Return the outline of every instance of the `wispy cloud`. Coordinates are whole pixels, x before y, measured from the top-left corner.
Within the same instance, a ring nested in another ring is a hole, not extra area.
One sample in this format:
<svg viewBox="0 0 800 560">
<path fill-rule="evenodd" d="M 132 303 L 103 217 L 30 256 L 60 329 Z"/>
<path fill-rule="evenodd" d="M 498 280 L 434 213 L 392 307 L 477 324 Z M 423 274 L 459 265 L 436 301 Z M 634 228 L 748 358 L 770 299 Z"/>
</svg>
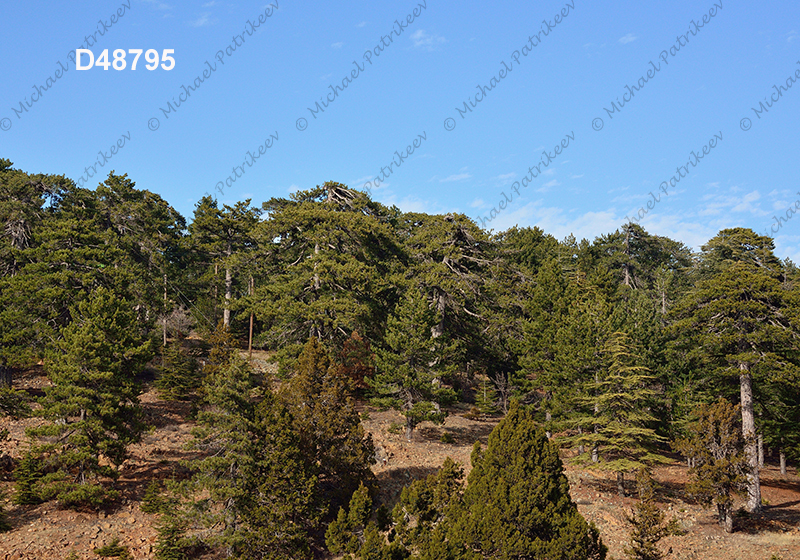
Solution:
<svg viewBox="0 0 800 560">
<path fill-rule="evenodd" d="M 343 42 L 334 42 L 336 43 L 332 43 L 331 46 L 332 48 L 337 49 L 341 48 L 344 44 Z"/>
<path fill-rule="evenodd" d="M 469 205 L 473 208 L 480 208 L 485 206 L 485 204 L 484 200 L 480 198 L 477 198 L 473 200 L 473 202 Z"/>
<path fill-rule="evenodd" d="M 210 13 L 206 12 L 199 15 L 197 19 L 190 21 L 189 24 L 193 27 L 201 27 L 213 24 L 213 22 L 210 17 Z"/>
<path fill-rule="evenodd" d="M 638 38 L 629 32 L 628 34 L 620 38 L 619 41 L 622 44 L 627 44 L 632 42 L 636 40 Z"/>
<path fill-rule="evenodd" d="M 143 0 L 158 10 L 170 10 L 174 7 L 166 3 L 159 0 Z"/>
<path fill-rule="evenodd" d="M 367 22 L 365 21 L 360 21 L 355 27 L 362 28 L 367 25 Z"/>
<path fill-rule="evenodd" d="M 216 0 L 212 0 L 212 1 L 204 3 L 202 6 L 204 8 L 209 8 L 214 6 L 218 4 L 217 3 Z"/>
<path fill-rule="evenodd" d="M 435 46 L 446 42 L 446 39 L 438 35 L 426 33 L 424 29 L 420 29 L 410 36 L 415 48 L 425 48 L 428 50 L 433 50 Z"/>
<path fill-rule="evenodd" d="M 468 179 L 472 177 L 469 173 L 460 173 L 458 174 L 454 174 L 447 177 L 439 180 L 440 183 L 458 181 Z"/>
</svg>

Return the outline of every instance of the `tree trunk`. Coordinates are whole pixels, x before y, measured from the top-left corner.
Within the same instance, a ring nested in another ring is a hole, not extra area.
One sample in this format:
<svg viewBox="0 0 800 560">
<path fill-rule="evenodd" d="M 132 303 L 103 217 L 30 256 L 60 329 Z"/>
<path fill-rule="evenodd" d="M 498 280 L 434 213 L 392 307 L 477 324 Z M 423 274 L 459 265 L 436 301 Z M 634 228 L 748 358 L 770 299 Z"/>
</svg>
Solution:
<svg viewBox="0 0 800 560">
<path fill-rule="evenodd" d="M 251 309 L 249 321 L 249 327 L 248 350 L 248 359 L 252 361 L 252 349 L 253 329 L 254 315 Z M 249 286 L 249 295 L 252 296 L 254 288 L 254 280 L 251 275 Z"/>
<path fill-rule="evenodd" d="M 619 496 L 625 498 L 624 477 L 624 472 L 620 471 L 617 474 L 617 488 Z"/>
<path fill-rule="evenodd" d="M 597 446 L 596 445 L 592 447 L 591 455 L 591 459 L 593 463 L 598 463 L 599 461 L 599 450 Z"/>
<path fill-rule="evenodd" d="M 748 495 L 747 502 L 747 511 L 758 514 L 761 510 L 761 497 L 759 467 L 754 414 L 752 380 L 752 376 L 746 363 L 740 363 L 740 393 L 743 434 L 745 438 L 745 455 L 752 471 L 747 476 Z"/>
<path fill-rule="evenodd" d="M 225 303 L 223 319 L 224 326 L 228 328 L 230 327 L 230 301 L 232 297 L 232 271 L 229 263 L 226 263 L 225 276 Z M 229 260 L 232 255 L 232 243 L 229 241 L 227 246 L 226 255 Z"/>
<path fill-rule="evenodd" d="M 733 516 L 731 507 L 728 505 L 717 504 L 718 512 L 718 521 L 721 526 L 723 526 L 726 533 L 733 533 Z"/>
<path fill-rule="evenodd" d="M 413 419 L 409 416 L 406 417 L 405 435 L 408 442 L 412 442 L 412 437 L 414 426 Z"/>
<path fill-rule="evenodd" d="M 552 416 L 550 412 L 551 411 L 546 411 L 546 415 L 545 419 L 548 424 L 549 428 L 549 424 L 552 420 Z M 551 431 L 548 428 L 546 431 L 546 436 L 548 440 L 551 439 L 552 435 Z"/>
<path fill-rule="evenodd" d="M 6 387 L 11 388 L 13 380 L 12 368 L 7 365 L 4 358 L 0 363 L 0 387 Z"/>
<path fill-rule="evenodd" d="M 780 462 L 780 472 L 782 476 L 786 476 L 787 474 L 786 457 L 785 453 L 783 449 L 781 449 L 779 454 Z"/>
<path fill-rule="evenodd" d="M 582 456 L 585 452 L 585 447 L 583 443 L 578 444 L 578 454 Z M 578 430 L 578 434 L 583 434 L 582 429 L 579 425 Z"/>
<path fill-rule="evenodd" d="M 163 329 L 162 333 L 163 335 L 163 346 L 166 347 L 167 345 L 167 276 L 165 273 L 163 277 L 164 281 L 163 302 L 164 302 Z M 163 360 L 162 363 L 163 366 Z"/>
<path fill-rule="evenodd" d="M 759 433 L 757 438 L 758 452 L 758 461 L 759 469 L 763 469 L 764 465 L 764 453 L 763 438 L 763 434 Z"/>
</svg>

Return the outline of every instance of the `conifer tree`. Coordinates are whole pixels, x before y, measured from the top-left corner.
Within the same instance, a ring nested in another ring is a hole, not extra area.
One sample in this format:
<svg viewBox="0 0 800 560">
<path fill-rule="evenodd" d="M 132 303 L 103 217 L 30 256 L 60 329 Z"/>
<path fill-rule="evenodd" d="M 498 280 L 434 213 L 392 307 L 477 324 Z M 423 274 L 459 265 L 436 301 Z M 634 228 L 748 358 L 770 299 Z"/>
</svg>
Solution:
<svg viewBox="0 0 800 560">
<path fill-rule="evenodd" d="M 692 459 L 695 466 L 689 472 L 694 476 L 687 487 L 688 493 L 708 505 L 715 504 L 718 512 L 718 521 L 729 533 L 733 531 L 733 495 L 748 489 L 747 475 L 752 468 L 745 454 L 745 440 L 742 432 L 738 409 L 721 397 L 715 403 L 701 406 L 697 413 L 697 419 L 689 431 L 690 437 L 676 441 L 675 448 L 685 456 Z"/>
<path fill-rule="evenodd" d="M 647 469 L 639 469 L 636 479 L 639 501 L 634 508 L 633 515 L 628 517 L 628 522 L 632 524 L 630 546 L 625 548 L 625 552 L 630 560 L 661 560 L 665 556 L 658 546 L 658 542 L 666 536 L 680 533 L 675 519 L 666 520 L 666 516 L 658 507 L 655 501 L 655 483 Z"/>
<path fill-rule="evenodd" d="M 657 420 L 648 410 L 656 393 L 651 387 L 654 379 L 646 367 L 630 364 L 633 360 L 630 349 L 630 339 L 626 333 L 614 332 L 604 350 L 610 361 L 607 372 L 594 387 L 594 394 L 585 398 L 595 414 L 576 419 L 575 423 L 595 430 L 588 430 L 570 439 L 575 443 L 589 445 L 599 449 L 600 459 L 598 468 L 616 473 L 619 496 L 625 496 L 624 483 L 624 474 L 667 460 L 654 447 L 665 440 L 651 427 Z"/>
<path fill-rule="evenodd" d="M 162 364 L 159 375 L 154 384 L 162 398 L 169 400 L 191 400 L 201 384 L 201 380 L 197 362 L 182 349 L 179 341 L 175 341 L 162 349 Z"/>
<path fill-rule="evenodd" d="M 431 310 L 425 297 L 417 290 L 412 289 L 398 305 L 388 322 L 385 338 L 385 348 L 378 350 L 378 370 L 371 384 L 378 396 L 373 400 L 376 404 L 397 409 L 406 417 L 405 438 L 410 441 L 415 427 L 423 420 L 442 424 L 447 414 L 441 407 L 455 400 L 455 392 L 442 383 L 442 379 L 454 369 L 449 357 L 455 351 L 444 336 L 433 338 L 430 330 L 437 324 L 436 314 Z"/>
<path fill-rule="evenodd" d="M 481 413 L 485 415 L 491 415 L 497 413 L 497 407 L 498 395 L 493 383 L 488 379 L 483 379 L 477 389 L 475 401 L 476 406 Z"/>
<path fill-rule="evenodd" d="M 596 529 L 584 520 L 569 494 L 569 487 L 556 446 L 549 442 L 544 433 L 534 422 L 532 411 L 515 403 L 508 414 L 492 432 L 485 452 L 477 442 L 472 455 L 473 470 L 469 474 L 467 487 L 460 502 L 450 506 L 447 513 L 449 529 L 446 534 L 450 549 L 457 552 L 456 558 L 521 558 L 557 560 L 580 559 L 602 560 L 607 553 Z M 442 552 L 443 543 L 431 542 L 431 546 Z"/>
<path fill-rule="evenodd" d="M 103 288 L 98 288 L 72 311 L 73 322 L 62 331 L 62 339 L 47 359 L 46 368 L 54 385 L 46 389 L 42 414 L 51 423 L 28 431 L 29 435 L 42 441 L 35 451 L 44 458 L 46 467 L 53 472 L 42 478 L 39 493 L 45 499 L 56 497 L 65 504 L 97 503 L 103 499 L 104 489 L 91 483 L 96 476 L 116 477 L 117 472 L 113 465 L 120 465 L 126 457 L 128 445 L 137 441 L 144 428 L 138 397 L 140 390 L 136 377 L 152 354 L 150 341 L 142 337 L 132 303 Z"/>
<path fill-rule="evenodd" d="M 187 490 L 192 500 L 186 506 L 186 520 L 204 530 L 198 534 L 207 544 L 224 549 L 228 555 L 244 559 L 255 559 L 271 553 L 275 558 L 310 558 L 310 533 L 320 520 L 321 512 L 315 492 L 318 484 L 313 472 L 308 472 L 308 462 L 302 451 L 299 438 L 293 428 L 293 417 L 267 388 L 261 402 L 256 403 L 251 392 L 254 388 L 252 371 L 242 358 L 234 357 L 227 366 L 216 371 L 205 379 L 205 390 L 208 406 L 198 414 L 198 426 L 194 434 L 193 447 L 205 453 L 191 465 L 195 473 Z"/>
<path fill-rule="evenodd" d="M 324 497 L 333 506 L 344 505 L 362 481 L 369 484 L 372 478 L 370 467 L 374 456 L 374 448 L 370 434 L 365 433 L 351 396 L 352 386 L 350 379 L 341 374 L 337 364 L 332 363 L 326 351 L 316 338 L 310 338 L 306 344 L 294 367 L 295 374 L 282 396 L 294 419 L 294 424 L 303 452 L 309 463 L 309 468 L 314 467 L 319 481 L 319 495 Z"/>
<path fill-rule="evenodd" d="M 749 461 L 747 510 L 757 512 L 762 508 L 756 435 L 757 431 L 755 411 L 760 396 L 775 378 L 797 380 L 800 376 L 797 356 L 800 349 L 800 319 L 795 312 L 790 291 L 781 285 L 782 270 L 780 261 L 773 255 L 773 240 L 744 228 L 724 229 L 703 248 L 699 282 L 674 309 L 672 329 L 678 346 L 706 372 L 704 380 L 719 386 L 721 395 L 734 396 L 734 387 L 738 389 L 747 456 Z"/>
</svg>

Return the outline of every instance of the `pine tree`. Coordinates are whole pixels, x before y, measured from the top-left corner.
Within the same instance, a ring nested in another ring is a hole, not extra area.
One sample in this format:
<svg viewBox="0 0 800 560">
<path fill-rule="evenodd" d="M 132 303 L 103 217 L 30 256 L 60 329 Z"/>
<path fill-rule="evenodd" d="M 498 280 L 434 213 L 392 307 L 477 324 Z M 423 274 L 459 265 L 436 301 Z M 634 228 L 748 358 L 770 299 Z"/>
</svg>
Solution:
<svg viewBox="0 0 800 560">
<path fill-rule="evenodd" d="M 738 389 L 747 456 L 749 461 L 747 510 L 757 512 L 762 508 L 756 439 L 757 429 L 755 412 L 758 400 L 769 400 L 771 395 L 763 393 L 771 386 L 770 380 L 777 378 L 797 380 L 800 376 L 798 361 L 800 324 L 791 295 L 781 284 L 782 270 L 780 261 L 773 255 L 773 240 L 744 228 L 724 229 L 703 248 L 699 283 L 675 308 L 672 315 L 675 321 L 671 326 L 678 347 L 703 371 L 706 383 L 719 385 L 719 395 L 734 396 L 734 387 Z"/>
<path fill-rule="evenodd" d="M 162 353 L 162 363 L 160 374 L 154 384 L 162 398 L 169 400 L 191 400 L 201 383 L 197 362 L 182 349 L 180 343 L 176 341 L 163 348 Z"/>
<path fill-rule="evenodd" d="M 42 501 L 36 490 L 36 484 L 42 475 L 40 461 L 30 448 L 25 453 L 14 471 L 15 485 L 15 493 L 13 497 L 14 504 L 23 505 L 32 505 L 40 503 Z"/>
<path fill-rule="evenodd" d="M 655 500 L 655 483 L 652 478 L 650 472 L 645 469 L 639 469 L 636 479 L 639 497 L 639 501 L 634 508 L 633 515 L 628 517 L 628 522 L 632 524 L 630 546 L 625 548 L 625 552 L 630 560 L 661 560 L 665 556 L 658 547 L 658 542 L 666 536 L 680 533 L 675 519 L 666 520 L 666 516 L 657 506 Z"/>
<path fill-rule="evenodd" d="M 140 390 L 136 377 L 152 354 L 150 341 L 142 336 L 132 304 L 103 288 L 99 288 L 73 310 L 73 322 L 62 331 L 62 339 L 47 359 L 46 368 L 54 385 L 46 389 L 42 413 L 51 423 L 28 431 L 30 436 L 45 441 L 35 449 L 45 460 L 47 468 L 54 472 L 42 478 L 38 492 L 45 499 L 56 497 L 65 504 L 96 503 L 103 500 L 105 492 L 102 487 L 91 484 L 92 477 L 101 476 L 115 478 L 118 471 L 111 465 L 120 465 L 126 457 L 128 445 L 138 440 L 144 428 L 138 397 Z"/>
<path fill-rule="evenodd" d="M 695 466 L 690 469 L 690 474 L 694 476 L 687 487 L 687 492 L 705 504 L 715 504 L 718 511 L 718 520 L 728 533 L 733 532 L 733 494 L 748 490 L 747 476 L 752 468 L 745 454 L 745 439 L 742 433 L 739 410 L 721 397 L 716 403 L 702 406 L 697 412 L 697 421 L 689 429 L 690 437 L 677 441 L 675 445 L 676 449 L 688 458 L 692 459 Z"/>
<path fill-rule="evenodd" d="M 424 420 L 442 424 L 447 414 L 441 407 L 455 400 L 454 390 L 443 385 L 442 378 L 452 371 L 453 365 L 450 361 L 450 355 L 453 351 L 452 345 L 448 345 L 444 336 L 433 338 L 431 329 L 437 324 L 436 314 L 431 310 L 425 297 L 417 290 L 412 290 L 398 305 L 393 315 L 389 317 L 385 339 L 385 348 L 378 350 L 378 370 L 371 384 L 378 396 L 374 401 L 378 405 L 399 409 L 406 418 L 406 439 L 410 441 L 415 427 Z"/>
<path fill-rule="evenodd" d="M 656 393 L 651 387 L 654 378 L 645 367 L 631 364 L 633 357 L 630 351 L 630 339 L 625 333 L 615 332 L 604 350 L 610 360 L 607 372 L 601 381 L 594 384 L 592 396 L 586 398 L 586 402 L 594 410 L 594 414 L 574 420 L 576 424 L 585 428 L 584 432 L 570 439 L 575 443 L 589 445 L 599 450 L 600 458 L 598 468 L 616 473 L 619 496 L 624 496 L 624 473 L 637 470 L 659 462 L 666 462 L 666 458 L 655 450 L 655 446 L 666 440 L 651 427 L 657 420 L 648 410 Z"/>
<path fill-rule="evenodd" d="M 497 407 L 498 395 L 493 383 L 488 379 L 483 379 L 477 389 L 475 401 L 476 406 L 481 413 L 485 415 L 491 415 L 497 413 Z"/>
<path fill-rule="evenodd" d="M 309 462 L 309 468 L 314 467 L 319 481 L 319 495 L 325 497 L 332 507 L 344 505 L 362 481 L 369 483 L 373 477 L 370 468 L 374 455 L 374 448 L 370 434 L 365 433 L 351 395 L 352 387 L 350 379 L 340 373 L 337 364 L 332 363 L 326 351 L 316 338 L 310 338 L 294 367 L 294 376 L 281 396 L 291 412 L 304 454 Z"/>
<path fill-rule="evenodd" d="M 261 558 L 269 552 L 277 558 L 309 558 L 309 534 L 319 521 L 321 513 L 315 493 L 318 483 L 316 477 L 308 471 L 308 462 L 301 449 L 300 439 L 294 430 L 292 416 L 267 388 L 260 403 L 256 403 L 251 393 L 254 387 L 252 371 L 243 359 L 235 356 L 226 367 L 216 371 L 205 379 L 205 392 L 208 406 L 198 414 L 198 427 L 194 433 L 193 447 L 204 452 L 203 458 L 195 460 L 191 466 L 195 472 L 188 489 L 192 500 L 187 505 L 186 519 L 204 529 L 202 538 L 207 544 L 223 548 L 229 554 L 245 559 Z"/>
</svg>

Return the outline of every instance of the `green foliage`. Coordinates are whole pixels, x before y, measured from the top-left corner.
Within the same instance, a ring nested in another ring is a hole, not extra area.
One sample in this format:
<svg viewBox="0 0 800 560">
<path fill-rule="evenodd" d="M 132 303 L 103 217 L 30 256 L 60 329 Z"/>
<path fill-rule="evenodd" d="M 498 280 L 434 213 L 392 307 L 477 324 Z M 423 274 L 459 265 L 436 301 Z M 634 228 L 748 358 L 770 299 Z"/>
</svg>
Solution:
<svg viewBox="0 0 800 560">
<path fill-rule="evenodd" d="M 655 501 L 655 484 L 649 472 L 645 469 L 639 469 L 636 479 L 639 497 L 639 501 L 634 508 L 633 515 L 627 518 L 632 527 L 629 547 L 625 547 L 625 552 L 630 560 L 661 560 L 665 555 L 658 547 L 658 542 L 667 535 L 681 534 L 675 519 L 666 520 L 665 514 L 660 510 Z"/>
<path fill-rule="evenodd" d="M 199 412 L 192 447 L 204 452 L 202 457 L 190 463 L 195 474 L 185 490 L 189 499 L 186 505 L 185 520 L 202 529 L 203 542 L 209 546 L 220 547 L 241 558 L 259 558 L 268 552 L 279 558 L 306 558 L 310 556 L 309 533 L 318 523 L 322 514 L 316 492 L 318 481 L 302 450 L 300 438 L 294 430 L 294 418 L 284 405 L 267 389 L 261 401 L 256 403 L 252 397 L 253 375 L 245 360 L 234 355 L 227 367 L 220 369 L 205 379 L 206 407 Z"/>
<path fill-rule="evenodd" d="M 94 549 L 94 553 L 103 558 L 110 557 L 116 557 L 125 560 L 130 560 L 131 557 L 128 548 L 119 544 L 119 538 L 115 537 L 110 543 L 98 548 Z"/>
<path fill-rule="evenodd" d="M 30 416 L 31 410 L 28 404 L 27 395 L 20 391 L 16 391 L 9 387 L 0 386 L 0 415 L 4 416 L 8 416 L 15 420 Z"/>
<path fill-rule="evenodd" d="M 15 493 L 13 497 L 14 504 L 23 505 L 34 505 L 40 503 L 42 500 L 36 490 L 37 483 L 42 476 L 41 469 L 41 464 L 39 458 L 29 449 L 25 453 L 14 471 L 15 485 Z"/>
<path fill-rule="evenodd" d="M 148 486 L 141 501 L 140 507 L 141 511 L 152 514 L 159 513 L 169 513 L 177 504 L 176 500 L 165 495 L 167 491 L 159 481 L 153 480 Z"/>
<path fill-rule="evenodd" d="M 595 528 L 586 523 L 569 494 L 569 486 L 557 451 L 534 421 L 532 411 L 516 404 L 490 435 L 488 447 L 484 452 L 477 444 L 472 455 L 473 466 L 463 498 L 447 538 L 464 551 L 476 551 L 475 557 L 516 557 L 557 559 L 576 558 L 603 559 L 607 553 Z"/>
<path fill-rule="evenodd" d="M 329 525 L 325 535 L 327 548 L 334 554 L 345 553 L 355 553 L 361 548 L 365 529 L 372 512 L 372 501 L 367 487 L 361 484 L 352 496 L 347 510 L 343 507 L 339 509 L 336 519 Z"/>
<path fill-rule="evenodd" d="M 184 520 L 179 516 L 169 514 L 165 514 L 158 521 L 156 525 L 157 533 L 157 539 L 154 548 L 155 558 L 158 560 L 189 560 L 186 550 L 190 542 L 186 535 L 186 525 Z"/>
<path fill-rule="evenodd" d="M 513 402 L 510 412 L 491 433 L 486 451 L 476 442 L 472 455 L 473 466 L 465 491 L 461 487 L 462 470 L 448 458 L 440 472 L 405 488 L 393 513 L 396 534 L 395 545 L 417 553 L 418 557 L 426 560 L 495 558 L 580 559 L 602 560 L 607 553 L 595 527 L 586 523 L 569 494 L 569 486 L 556 448 L 535 424 L 531 410 Z"/>
<path fill-rule="evenodd" d="M 485 415 L 491 415 L 497 413 L 497 409 L 498 395 L 493 383 L 488 379 L 483 379 L 476 392 L 475 404 L 480 412 Z"/>
<path fill-rule="evenodd" d="M 455 442 L 455 438 L 451 434 L 447 432 L 443 432 L 441 436 L 439 441 L 442 443 L 447 444 L 451 444 Z"/>
<path fill-rule="evenodd" d="M 82 502 L 96 504 L 104 499 L 105 492 L 100 488 L 91 488 L 91 477 L 115 477 L 117 473 L 113 465 L 120 465 L 125 459 L 128 445 L 137 441 L 144 429 L 141 410 L 138 404 L 139 386 L 135 378 L 151 355 L 151 344 L 141 334 L 132 304 L 103 288 L 97 288 L 89 299 L 78 304 L 73 313 L 74 321 L 62 331 L 63 338 L 49 356 L 46 365 L 53 384 L 45 390 L 42 415 L 51 422 L 45 426 L 28 429 L 29 436 L 46 441 L 34 449 L 43 459 L 48 475 L 39 480 L 39 495 L 46 500 L 55 497 L 65 504 L 78 505 Z"/>
<path fill-rule="evenodd" d="M 345 377 L 337 365 L 330 360 L 327 353 L 317 339 L 311 337 L 306 344 L 294 367 L 295 374 L 281 395 L 294 419 L 294 428 L 299 436 L 301 448 L 309 464 L 309 469 L 313 468 L 319 481 L 318 496 L 324 496 L 331 508 L 344 505 L 362 481 L 370 483 L 373 477 L 370 468 L 374 455 L 374 447 L 371 436 L 363 430 L 351 393 L 352 385 L 349 377 Z"/>
<path fill-rule="evenodd" d="M 697 412 L 697 420 L 689 429 L 690 437 L 675 442 L 675 448 L 696 465 L 689 470 L 692 478 L 687 486 L 688 493 L 707 505 L 713 504 L 717 506 L 719 523 L 730 533 L 733 529 L 733 495 L 747 489 L 747 474 L 750 468 L 744 453 L 745 441 L 738 416 L 739 409 L 720 397 L 715 403 L 702 406 Z"/>
<path fill-rule="evenodd" d="M 585 401 L 592 414 L 575 420 L 576 425 L 582 427 L 584 432 L 570 439 L 573 443 L 588 445 L 599 450 L 601 458 L 596 467 L 617 473 L 619 492 L 624 495 L 624 474 L 660 462 L 666 462 L 666 458 L 654 449 L 655 445 L 666 440 L 650 427 L 657 421 L 648 409 L 656 394 L 652 387 L 654 380 L 645 366 L 630 365 L 634 358 L 630 350 L 630 339 L 625 333 L 614 332 L 604 350 L 610 361 L 604 376 L 592 385 L 591 396 L 585 397 Z M 586 456 L 578 458 L 582 463 L 588 461 Z"/>
<path fill-rule="evenodd" d="M 162 363 L 160 374 L 155 382 L 155 386 L 158 390 L 160 395 L 167 400 L 191 400 L 201 384 L 198 365 L 195 359 L 187 354 L 181 347 L 179 342 L 174 342 L 162 349 Z"/>
<path fill-rule="evenodd" d="M 447 414 L 442 408 L 455 400 L 455 392 L 442 383 L 442 379 L 452 372 L 451 354 L 454 350 L 452 344 L 447 344 L 445 336 L 433 338 L 431 333 L 437 322 L 436 317 L 422 294 L 417 290 L 412 290 L 400 303 L 394 313 L 389 319 L 385 339 L 385 349 L 378 350 L 378 370 L 371 384 L 378 396 L 373 401 L 378 405 L 398 409 L 406 418 L 406 438 L 410 441 L 414 429 L 422 420 L 442 424 Z"/>
</svg>

